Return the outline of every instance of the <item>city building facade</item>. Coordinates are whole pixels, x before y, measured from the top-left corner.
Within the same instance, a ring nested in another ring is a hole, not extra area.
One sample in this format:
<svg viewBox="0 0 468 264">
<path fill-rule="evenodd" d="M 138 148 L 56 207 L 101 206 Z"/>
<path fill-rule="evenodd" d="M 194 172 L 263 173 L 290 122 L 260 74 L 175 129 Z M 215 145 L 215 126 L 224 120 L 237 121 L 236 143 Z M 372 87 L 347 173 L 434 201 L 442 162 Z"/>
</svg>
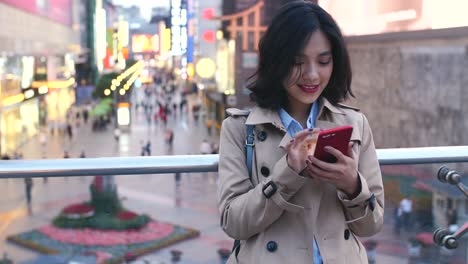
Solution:
<svg viewBox="0 0 468 264">
<path fill-rule="evenodd" d="M 55 129 L 61 128 L 65 122 L 66 112 L 75 99 L 74 90 L 75 81 L 74 76 L 75 72 L 74 61 L 75 54 L 81 53 L 79 11 L 83 2 L 70 0 L 57 2 L 39 1 L 20 1 L 2 0 L 0 4 L 0 21 L 2 28 L 0 35 L 0 98 L 1 102 L 0 111 L 0 153 L 5 154 L 11 154 L 19 146 L 31 137 L 37 134 L 40 128 L 49 125 Z"/>
</svg>

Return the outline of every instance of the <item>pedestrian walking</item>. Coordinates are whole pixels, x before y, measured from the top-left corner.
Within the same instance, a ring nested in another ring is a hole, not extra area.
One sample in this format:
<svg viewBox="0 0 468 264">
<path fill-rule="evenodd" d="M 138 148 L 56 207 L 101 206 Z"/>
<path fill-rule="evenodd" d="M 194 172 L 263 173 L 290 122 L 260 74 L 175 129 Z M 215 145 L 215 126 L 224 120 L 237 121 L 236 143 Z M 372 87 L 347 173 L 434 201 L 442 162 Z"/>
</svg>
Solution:
<svg viewBox="0 0 468 264">
<path fill-rule="evenodd" d="M 211 136 L 211 132 L 213 123 L 213 120 L 211 119 L 206 119 L 205 123 L 206 123 L 207 132 L 208 136 Z"/>
<path fill-rule="evenodd" d="M 407 231 L 410 231 L 411 225 L 412 202 L 412 200 L 407 196 L 405 196 L 400 202 L 401 218 L 401 224 L 403 228 Z"/>
<path fill-rule="evenodd" d="M 114 139 L 117 141 L 119 141 L 121 133 L 120 129 L 118 127 L 114 129 Z"/>
<path fill-rule="evenodd" d="M 69 138 L 72 139 L 73 135 L 72 127 L 70 122 L 67 122 L 66 127 L 66 131 Z"/>
<path fill-rule="evenodd" d="M 75 123 L 76 127 L 80 127 L 81 121 L 81 114 L 80 109 L 76 109 L 75 112 L 76 110 L 75 117 Z"/>
<path fill-rule="evenodd" d="M 179 104 L 179 111 L 180 113 L 184 113 L 185 111 L 184 112 L 184 108 L 187 104 L 187 101 L 185 93 L 183 93 L 182 96 L 182 98 Z"/>
<path fill-rule="evenodd" d="M 64 153 L 63 158 L 66 159 L 70 158 L 68 151 L 64 151 Z"/>
<path fill-rule="evenodd" d="M 173 115 L 176 116 L 177 114 L 177 103 L 173 102 L 172 105 L 173 111 Z"/>
<path fill-rule="evenodd" d="M 39 140 L 41 147 L 41 158 L 44 159 L 46 158 L 46 154 L 47 136 L 46 134 L 42 129 L 39 133 Z"/>
<path fill-rule="evenodd" d="M 39 134 L 39 141 L 41 145 L 41 159 L 46 159 L 47 157 L 47 151 L 46 147 L 47 143 L 47 135 L 42 129 Z M 48 179 L 48 177 L 43 177 L 43 182 L 46 183 L 47 183 Z"/>
<path fill-rule="evenodd" d="M 204 139 L 201 144 L 200 147 L 200 153 L 203 154 L 211 154 L 212 151 L 211 146 L 207 139 Z"/>
<path fill-rule="evenodd" d="M 219 150 L 219 147 L 217 143 L 216 142 L 212 142 L 211 146 L 212 152 L 211 150 L 211 154 L 218 154 Z"/>
<path fill-rule="evenodd" d="M 83 111 L 83 119 L 85 124 L 87 124 L 88 119 L 89 117 L 89 113 L 87 109 L 85 108 Z"/>
<path fill-rule="evenodd" d="M 335 21 L 325 10 L 311 1 L 288 1 L 272 19 L 259 43 L 257 72 L 248 80 L 247 88 L 251 91 L 250 97 L 256 105 L 249 111 L 237 109 L 228 110 L 229 117 L 222 124 L 220 137 L 218 193 L 221 226 L 227 235 L 237 240 L 227 263 L 293 263 L 297 264 L 322 263 L 368 263 L 366 248 L 355 236 L 366 237 L 373 236 L 383 228 L 384 198 L 382 178 L 370 126 L 366 118 L 359 109 L 341 104 L 344 100 L 353 95 L 351 88 L 351 64 L 344 39 Z M 354 130 L 346 152 L 327 146 L 324 150 L 336 158 L 336 163 L 325 162 L 309 155 L 304 146 L 317 137 L 320 130 L 346 125 L 351 125 Z"/>
<path fill-rule="evenodd" d="M 143 156 L 148 155 L 146 156 L 151 156 L 151 142 L 148 140 L 146 144 L 142 145 L 141 156 Z"/>
<path fill-rule="evenodd" d="M 27 205 L 29 206 L 31 203 L 32 198 L 31 191 L 32 193 L 33 182 L 32 178 L 24 178 L 25 186 L 26 197 Z"/>
<path fill-rule="evenodd" d="M 80 154 L 80 158 L 86 158 L 86 155 L 84 150 L 82 150 Z"/>
<path fill-rule="evenodd" d="M 150 113 L 146 113 L 146 118 L 148 126 L 152 125 L 151 124 L 151 114 Z"/>
<path fill-rule="evenodd" d="M 148 140 L 145 147 L 146 152 L 148 156 L 151 156 L 151 141 Z"/>
<path fill-rule="evenodd" d="M 155 112 L 153 116 L 154 123 L 157 125 L 158 123 L 158 112 Z"/>
<path fill-rule="evenodd" d="M 173 141 L 174 135 L 173 130 L 169 128 L 167 128 L 165 133 L 165 137 L 166 145 L 170 148 L 168 149 L 172 149 L 173 145 Z"/>
</svg>

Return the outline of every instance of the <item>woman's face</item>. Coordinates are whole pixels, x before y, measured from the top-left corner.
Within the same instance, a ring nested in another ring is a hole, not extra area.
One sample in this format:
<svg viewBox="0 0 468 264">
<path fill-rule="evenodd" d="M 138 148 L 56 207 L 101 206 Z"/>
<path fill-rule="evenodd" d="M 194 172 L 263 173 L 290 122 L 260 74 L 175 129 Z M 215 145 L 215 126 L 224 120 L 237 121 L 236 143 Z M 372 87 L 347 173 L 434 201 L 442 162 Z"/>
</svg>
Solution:
<svg viewBox="0 0 468 264">
<path fill-rule="evenodd" d="M 317 100 L 329 82 L 333 68 L 333 62 L 331 46 L 326 36 L 319 30 L 312 34 L 303 51 L 299 53 L 295 60 L 295 64 L 290 76 L 286 80 L 285 85 L 288 95 L 288 103 L 290 107 L 296 107 L 301 106 L 308 107 Z"/>
</svg>

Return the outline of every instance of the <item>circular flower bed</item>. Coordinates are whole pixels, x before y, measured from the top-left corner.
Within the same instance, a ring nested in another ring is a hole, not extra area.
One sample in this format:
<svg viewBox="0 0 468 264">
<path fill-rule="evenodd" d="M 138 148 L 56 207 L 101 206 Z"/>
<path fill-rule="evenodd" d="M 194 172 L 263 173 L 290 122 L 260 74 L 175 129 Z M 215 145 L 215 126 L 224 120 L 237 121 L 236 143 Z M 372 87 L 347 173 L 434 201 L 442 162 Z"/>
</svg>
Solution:
<svg viewBox="0 0 468 264">
<path fill-rule="evenodd" d="M 94 215 L 94 209 L 91 205 L 87 204 L 72 204 L 72 205 L 65 207 L 62 212 L 63 216 L 67 218 L 74 219 L 85 218 L 90 217 Z"/>
</svg>

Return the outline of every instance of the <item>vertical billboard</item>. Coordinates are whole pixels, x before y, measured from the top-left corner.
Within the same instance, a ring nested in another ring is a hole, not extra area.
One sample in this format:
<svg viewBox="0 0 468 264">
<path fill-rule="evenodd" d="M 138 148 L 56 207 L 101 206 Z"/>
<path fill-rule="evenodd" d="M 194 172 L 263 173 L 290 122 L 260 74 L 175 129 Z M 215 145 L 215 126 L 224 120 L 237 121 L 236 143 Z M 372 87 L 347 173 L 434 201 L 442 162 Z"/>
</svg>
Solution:
<svg viewBox="0 0 468 264">
<path fill-rule="evenodd" d="M 172 55 L 179 56 L 185 54 L 187 50 L 187 44 L 188 40 L 187 31 L 187 0 L 171 0 L 170 14 L 171 16 L 171 51 Z"/>
<path fill-rule="evenodd" d="M 187 45 L 187 63 L 193 63 L 194 61 L 194 57 L 193 59 L 194 53 L 194 45 L 195 27 L 194 22 L 195 18 L 194 9 L 194 0 L 187 0 L 187 6 L 188 10 L 187 17 L 188 24 L 187 25 L 187 32 L 188 36 Z"/>
</svg>

